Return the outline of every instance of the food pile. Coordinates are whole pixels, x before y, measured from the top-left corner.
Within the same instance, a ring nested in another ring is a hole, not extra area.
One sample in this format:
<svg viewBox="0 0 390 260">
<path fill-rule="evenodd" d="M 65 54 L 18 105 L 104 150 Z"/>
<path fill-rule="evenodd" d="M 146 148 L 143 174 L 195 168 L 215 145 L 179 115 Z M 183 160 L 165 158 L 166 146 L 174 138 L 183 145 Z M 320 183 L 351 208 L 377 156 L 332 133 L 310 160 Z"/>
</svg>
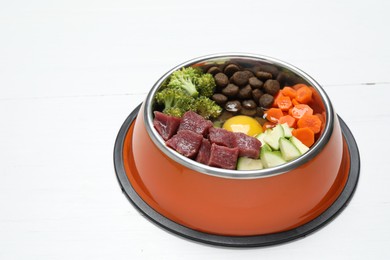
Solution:
<svg viewBox="0 0 390 260">
<path fill-rule="evenodd" d="M 255 170 L 274 167 L 295 159 L 307 152 L 319 137 L 324 126 L 325 121 L 324 112 L 316 103 L 312 87 L 298 81 L 289 80 L 289 75 L 281 72 L 276 68 L 271 66 L 246 68 L 234 63 L 229 64 L 183 68 L 172 73 L 159 89 L 155 96 L 154 117 L 153 125 L 165 142 L 167 146 L 185 156 L 203 164 L 224 169 L 239 170 Z"/>
</svg>

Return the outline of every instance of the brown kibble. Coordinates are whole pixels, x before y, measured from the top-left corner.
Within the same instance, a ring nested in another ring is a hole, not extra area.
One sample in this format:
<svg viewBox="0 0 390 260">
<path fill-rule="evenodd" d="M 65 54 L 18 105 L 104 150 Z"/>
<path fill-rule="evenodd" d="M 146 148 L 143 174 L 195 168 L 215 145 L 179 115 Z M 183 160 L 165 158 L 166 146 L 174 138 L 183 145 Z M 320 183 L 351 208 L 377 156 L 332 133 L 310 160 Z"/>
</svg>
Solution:
<svg viewBox="0 0 390 260">
<path fill-rule="evenodd" d="M 221 92 L 228 97 L 233 97 L 237 96 L 237 93 L 238 95 L 240 89 L 239 88 L 239 87 L 233 84 L 228 84 Z"/>
<path fill-rule="evenodd" d="M 231 112 L 238 112 L 240 111 L 242 107 L 240 102 L 236 100 L 232 101 L 228 101 L 225 105 L 225 110 Z"/>
<path fill-rule="evenodd" d="M 253 72 L 249 70 L 243 70 L 242 72 L 246 74 L 248 78 L 248 79 L 255 76 Z"/>
<path fill-rule="evenodd" d="M 224 70 L 224 72 L 228 77 L 232 76 L 235 72 L 239 71 L 241 69 L 235 64 L 230 64 L 226 66 Z"/>
<path fill-rule="evenodd" d="M 280 83 L 276 80 L 270 80 L 272 79 L 268 80 L 264 83 L 263 88 L 265 92 L 273 96 L 277 94 L 280 89 Z"/>
<path fill-rule="evenodd" d="M 251 99 L 252 100 L 246 100 L 242 101 L 242 106 L 247 109 L 255 109 L 257 106 L 255 101 Z"/>
<path fill-rule="evenodd" d="M 268 72 L 261 71 L 257 71 L 255 75 L 256 75 L 257 78 L 261 80 L 265 80 L 272 79 L 272 74 Z"/>
<path fill-rule="evenodd" d="M 222 106 L 226 103 L 228 99 L 225 95 L 218 93 L 214 94 L 211 98 L 213 100 L 219 105 Z"/>
<path fill-rule="evenodd" d="M 267 123 L 267 120 L 263 118 L 263 115 L 259 116 L 256 115 L 255 118 L 262 126 L 266 121 Z M 261 109 L 263 112 L 264 115 L 264 111 Z"/>
<path fill-rule="evenodd" d="M 220 72 L 215 75 L 214 76 L 215 81 L 217 86 L 222 87 L 226 87 L 228 85 L 229 81 L 228 77 L 223 73 Z"/>
<path fill-rule="evenodd" d="M 232 79 L 235 84 L 239 86 L 244 86 L 248 83 L 249 79 L 250 78 L 246 72 L 242 71 L 238 71 L 233 74 Z"/>
<path fill-rule="evenodd" d="M 259 102 L 260 107 L 264 108 L 268 108 L 271 107 L 274 101 L 274 97 L 272 95 L 268 94 L 265 94 L 260 97 Z"/>
<path fill-rule="evenodd" d="M 217 75 L 216 74 L 221 72 L 221 69 L 219 67 L 213 66 L 214 67 L 210 67 L 207 71 L 207 73 L 209 73 L 213 75 Z"/>
<path fill-rule="evenodd" d="M 252 109 L 242 108 L 240 112 L 242 114 L 248 116 L 252 116 L 256 115 L 256 109 Z"/>
<path fill-rule="evenodd" d="M 253 99 L 256 103 L 260 103 L 259 102 L 260 97 L 264 94 L 260 89 L 255 89 L 252 91 L 252 95 Z"/>
<path fill-rule="evenodd" d="M 252 89 L 249 84 L 247 85 L 243 88 L 239 90 L 238 94 L 238 98 L 244 99 L 248 99 L 252 98 Z"/>
<path fill-rule="evenodd" d="M 250 77 L 249 79 L 249 83 L 252 87 L 254 89 L 259 89 L 263 86 L 263 82 L 256 77 Z"/>
</svg>

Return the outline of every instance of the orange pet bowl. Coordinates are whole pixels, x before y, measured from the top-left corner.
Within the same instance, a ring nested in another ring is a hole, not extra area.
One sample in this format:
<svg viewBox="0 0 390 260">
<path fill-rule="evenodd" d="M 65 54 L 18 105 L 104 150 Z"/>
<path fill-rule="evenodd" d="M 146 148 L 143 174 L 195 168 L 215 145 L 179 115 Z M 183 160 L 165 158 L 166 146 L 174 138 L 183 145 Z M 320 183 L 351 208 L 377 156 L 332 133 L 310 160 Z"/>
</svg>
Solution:
<svg viewBox="0 0 390 260">
<path fill-rule="evenodd" d="M 195 59 L 182 64 L 169 71 L 153 86 L 144 103 L 136 108 L 127 119 L 120 130 L 115 144 L 114 160 L 117 176 L 123 191 L 134 205 L 146 216 L 160 226 L 179 235 L 190 239 L 215 245 L 248 247 L 269 245 L 281 243 L 302 237 L 318 229 L 331 220 L 347 205 L 353 194 L 358 181 L 360 166 L 359 152 L 352 134 L 346 125 L 336 114 L 327 95 L 317 82 L 301 70 L 287 63 L 271 58 L 257 55 L 241 54 L 218 54 Z M 248 68 L 260 65 L 272 66 L 288 80 L 304 82 L 313 87 L 317 110 L 325 115 L 326 121 L 323 131 L 309 151 L 297 159 L 276 167 L 261 170 L 243 171 L 221 169 L 204 165 L 189 159 L 168 148 L 153 126 L 154 95 L 172 72 L 182 67 L 193 66 L 208 66 L 226 62 L 232 62 Z"/>
</svg>

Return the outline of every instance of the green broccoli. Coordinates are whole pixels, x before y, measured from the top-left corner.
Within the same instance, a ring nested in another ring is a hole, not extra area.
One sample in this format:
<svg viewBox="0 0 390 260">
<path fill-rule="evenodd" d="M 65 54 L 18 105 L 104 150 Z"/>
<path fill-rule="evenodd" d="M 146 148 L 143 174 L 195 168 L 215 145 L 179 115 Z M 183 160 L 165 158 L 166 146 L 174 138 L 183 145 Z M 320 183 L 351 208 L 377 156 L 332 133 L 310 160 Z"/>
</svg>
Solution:
<svg viewBox="0 0 390 260">
<path fill-rule="evenodd" d="M 223 109 L 212 100 L 206 97 L 202 96 L 195 100 L 194 106 L 197 113 L 207 119 L 211 118 L 215 118 L 219 116 Z"/>
<path fill-rule="evenodd" d="M 164 106 L 163 113 L 173 116 L 180 117 L 186 112 L 190 110 L 195 110 L 194 105 L 195 99 L 189 95 L 183 90 L 172 88 L 166 88 L 156 93 L 155 99 L 157 103 Z"/>
<path fill-rule="evenodd" d="M 213 75 L 207 73 L 199 76 L 196 81 L 196 87 L 198 91 L 200 96 L 210 97 L 213 95 L 216 85 Z"/>
<path fill-rule="evenodd" d="M 189 95 L 193 97 L 198 97 L 199 93 L 196 87 L 196 82 L 199 77 L 200 77 L 201 73 L 202 72 L 198 69 L 190 67 L 186 67 L 188 68 L 183 68 L 172 73 L 169 80 L 168 87 L 174 88 L 181 89 L 185 90 Z"/>
</svg>

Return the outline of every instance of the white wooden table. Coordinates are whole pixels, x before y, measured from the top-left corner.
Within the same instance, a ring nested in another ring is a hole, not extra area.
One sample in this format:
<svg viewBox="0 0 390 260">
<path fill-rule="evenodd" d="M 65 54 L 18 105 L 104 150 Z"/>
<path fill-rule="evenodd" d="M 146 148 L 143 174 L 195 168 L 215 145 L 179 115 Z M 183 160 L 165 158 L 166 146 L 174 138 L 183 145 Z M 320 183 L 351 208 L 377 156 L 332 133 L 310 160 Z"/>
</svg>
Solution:
<svg viewBox="0 0 390 260">
<path fill-rule="evenodd" d="M 386 1 L 195 1 L 55 1 L 4 1 L 0 2 L 0 237 L 0 259 L 270 259 L 390 259 L 390 174 L 388 168 L 390 121 L 390 2 Z M 318 81 L 329 95 L 337 112 L 349 126 L 359 146 L 361 158 L 361 173 L 358 188 L 349 206 L 331 223 L 319 231 L 303 239 L 277 246 L 242 250 L 214 247 L 196 243 L 175 236 L 155 226 L 134 209 L 120 190 L 113 167 L 113 147 L 117 132 L 127 116 L 145 97 L 152 84 L 170 68 L 186 60 L 207 54 L 232 51 L 262 54 L 284 60 L 304 70 Z"/>
</svg>

